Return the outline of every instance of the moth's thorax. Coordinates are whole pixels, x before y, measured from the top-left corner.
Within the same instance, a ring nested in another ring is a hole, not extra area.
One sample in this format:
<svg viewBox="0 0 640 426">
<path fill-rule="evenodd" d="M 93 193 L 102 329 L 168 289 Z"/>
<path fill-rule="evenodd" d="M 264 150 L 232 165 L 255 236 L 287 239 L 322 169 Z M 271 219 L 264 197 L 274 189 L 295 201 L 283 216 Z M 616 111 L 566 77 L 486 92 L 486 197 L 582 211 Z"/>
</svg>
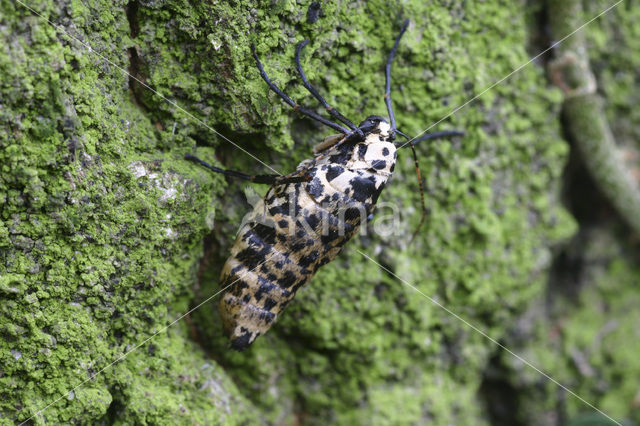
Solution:
<svg viewBox="0 0 640 426">
<path fill-rule="evenodd" d="M 394 169 L 396 158 L 396 146 L 389 138 L 389 133 L 390 127 L 388 123 L 381 121 L 376 129 L 366 135 L 364 141 L 356 145 L 354 149 L 350 168 L 364 170 L 382 175 L 391 175 Z"/>
</svg>

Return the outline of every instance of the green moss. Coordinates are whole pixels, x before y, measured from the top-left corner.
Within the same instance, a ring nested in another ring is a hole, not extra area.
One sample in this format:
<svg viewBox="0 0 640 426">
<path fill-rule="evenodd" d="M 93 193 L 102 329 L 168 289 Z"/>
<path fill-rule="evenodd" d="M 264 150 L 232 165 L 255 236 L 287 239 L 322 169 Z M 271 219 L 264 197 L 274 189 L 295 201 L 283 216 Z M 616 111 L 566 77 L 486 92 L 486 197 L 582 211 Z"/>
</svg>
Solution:
<svg viewBox="0 0 640 426">
<path fill-rule="evenodd" d="M 185 149 L 186 139 L 156 130 L 152 122 L 131 101 L 126 76 L 18 5 L 4 2 L 1 15 L 11 17 L 3 28 L 0 64 L 2 79 L 0 191 L 7 200 L 1 206 L 3 259 L 0 270 L 3 298 L 0 328 L 2 335 L 1 365 L 2 421 L 25 420 L 61 396 L 60 400 L 34 419 L 37 423 L 91 422 L 101 417 L 117 417 L 129 423 L 155 423 L 174 415 L 188 423 L 238 419 L 245 404 L 220 367 L 210 365 L 201 352 L 190 349 L 187 330 L 181 327 L 172 330 L 170 339 L 162 334 L 120 363 L 109 365 L 188 307 L 206 220 L 212 195 L 221 189 L 223 182 L 176 161 Z M 128 28 L 123 5 L 93 3 L 90 8 L 76 1 L 66 12 L 80 29 L 72 33 L 85 40 L 88 34 L 94 49 L 105 54 L 117 50 L 125 52 Z M 55 22 L 66 22 L 54 6 L 49 14 L 43 4 L 39 10 Z M 118 65 L 127 69 L 127 55 L 109 55 Z M 86 381 L 84 385 L 66 395 L 70 389 Z M 100 21 L 100 33 L 91 30 Z"/>
<path fill-rule="evenodd" d="M 465 138 L 425 144 L 419 150 L 431 215 L 415 243 L 406 243 L 419 219 L 419 199 L 410 157 L 401 155 L 395 179 L 381 200 L 400 206 L 402 221 L 393 237 L 368 236 L 356 239 L 336 262 L 324 268 L 287 311 L 278 325 L 244 354 L 229 352 L 212 301 L 189 316 L 192 329 L 181 321 L 43 412 L 37 422 L 96 421 L 157 424 L 166 421 L 203 424 L 257 421 L 353 424 L 373 415 L 379 424 L 432 421 L 437 424 L 482 422 L 475 396 L 491 345 L 357 253 L 359 248 L 498 339 L 508 323 L 540 290 L 549 257 L 549 246 L 573 233 L 574 225 L 556 201 L 556 184 L 567 153 L 555 119 L 559 97 L 547 88 L 542 72 L 531 65 L 437 127 L 465 129 Z M 200 156 L 236 169 L 267 171 L 187 115 L 26 10 L 5 1 L 0 6 L 8 24 L 2 27 L 0 137 L 1 248 L 2 334 L 2 420 L 24 420 L 143 341 L 186 310 L 194 294 L 201 301 L 217 291 L 217 276 L 245 207 L 239 183 L 230 184 L 180 159 L 197 145 Z M 386 114 L 382 98 L 384 61 L 403 16 L 413 18 L 393 68 L 395 110 L 403 132 L 417 133 L 527 60 L 524 18 L 520 5 L 510 2 L 410 2 L 402 6 L 380 1 L 323 5 L 323 17 L 313 25 L 306 22 L 307 3 L 277 2 L 257 6 L 250 2 L 189 4 L 176 1 L 129 3 L 129 23 L 123 2 L 40 3 L 38 10 L 161 94 L 278 170 L 290 171 L 328 131 L 299 118 L 268 91 L 255 69 L 248 47 L 253 40 L 269 74 L 295 99 L 315 105 L 295 79 L 294 45 L 305 37 L 312 40 L 302 59 L 309 77 L 335 106 L 355 121 L 371 114 Z M 206 261 L 198 271 L 202 236 L 210 231 L 215 210 L 216 229 L 207 244 Z M 188 341 L 194 337 L 207 353 Z"/>
<path fill-rule="evenodd" d="M 570 189 L 578 192 L 572 203 L 586 225 L 559 257 L 545 297 L 532 304 L 525 327 L 520 326 L 507 343 L 534 364 L 577 394 L 617 420 L 631 424 L 640 423 L 638 384 L 640 380 L 638 333 L 639 277 L 637 236 L 622 224 L 622 218 L 611 213 L 603 197 L 593 187 L 607 181 L 592 183 L 579 173 Z M 614 134 L 616 145 L 613 153 L 606 153 L 616 159 L 615 167 L 637 169 L 638 132 L 640 119 L 635 107 L 638 100 L 637 81 L 640 68 L 640 42 L 636 23 L 640 17 L 640 8 L 628 3 L 622 4 L 588 26 L 583 34 L 591 67 L 595 75 L 606 119 Z M 513 388 L 511 393 L 521 395 L 519 418 L 525 424 L 536 424 L 530 419 L 557 418 L 559 423 L 589 424 L 590 419 L 599 419 L 597 424 L 612 424 L 577 399 L 561 391 L 534 372 L 522 369 L 518 363 L 505 356 L 502 361 L 509 366 L 509 383 Z M 611 5 L 604 1 L 586 2 L 581 22 L 585 22 Z M 587 132 L 590 126 L 582 126 L 581 130 Z M 597 156 L 590 161 L 602 161 Z"/>
<path fill-rule="evenodd" d="M 570 260 L 583 265 L 580 274 L 561 276 L 562 280 L 553 280 L 547 299 L 553 301 L 545 308 L 550 314 L 549 319 L 541 315 L 528 325 L 526 334 L 519 334 L 522 341 L 518 350 L 529 361 L 610 416 L 618 420 L 625 420 L 634 424 L 640 420 L 637 398 L 637 384 L 640 379 L 640 367 L 637 361 L 637 354 L 639 350 L 637 325 L 640 318 L 636 308 L 640 302 L 636 284 L 639 271 L 629 254 L 638 251 L 635 247 L 615 241 L 611 235 L 619 233 L 615 228 L 603 226 L 583 233 L 565 254 Z M 528 424 L 527 419 L 554 414 L 561 418 L 577 420 L 594 412 L 586 404 L 569 395 L 559 405 L 557 387 L 534 372 L 520 369 L 516 363 L 505 357 L 505 361 L 512 369 L 512 384 L 523 398 L 520 404 L 520 416 L 522 421 Z M 540 311 L 542 301 L 532 309 Z M 602 417 L 603 424 L 611 424 Z M 517 342 L 510 342 L 514 349 Z"/>
</svg>

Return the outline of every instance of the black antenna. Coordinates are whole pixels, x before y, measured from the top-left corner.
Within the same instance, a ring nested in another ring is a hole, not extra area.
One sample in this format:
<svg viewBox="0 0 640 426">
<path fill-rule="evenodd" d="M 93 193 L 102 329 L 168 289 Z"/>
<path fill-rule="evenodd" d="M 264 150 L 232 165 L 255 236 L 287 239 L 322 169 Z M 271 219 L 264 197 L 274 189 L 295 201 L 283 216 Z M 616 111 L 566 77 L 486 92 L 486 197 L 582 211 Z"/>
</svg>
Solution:
<svg viewBox="0 0 640 426">
<path fill-rule="evenodd" d="M 262 79 L 266 82 L 270 89 L 275 93 L 296 111 L 304 115 L 330 127 L 344 134 L 349 134 L 350 130 L 321 116 L 313 111 L 303 106 L 296 103 L 271 81 L 264 70 L 263 66 L 258 57 L 254 44 L 251 44 L 251 50 Z"/>
<path fill-rule="evenodd" d="M 396 38 L 395 42 L 392 48 L 387 61 L 385 74 L 386 76 L 386 86 L 385 93 L 384 97 L 388 112 L 390 121 L 390 135 L 393 135 L 396 131 L 396 124 L 395 117 L 393 112 L 390 94 L 391 88 L 391 66 L 393 59 L 398 47 L 400 41 L 409 24 L 409 18 L 403 24 L 400 32 Z"/>
<path fill-rule="evenodd" d="M 456 130 L 452 130 L 450 131 L 443 131 L 432 133 L 425 133 L 420 137 L 409 141 L 402 144 L 396 142 L 396 146 L 398 149 L 403 148 L 410 146 L 412 147 L 423 141 L 428 140 L 436 139 L 445 138 L 453 136 L 465 136 L 465 132 Z"/>
<path fill-rule="evenodd" d="M 357 127 L 349 120 L 345 117 L 335 108 L 330 106 L 327 102 L 309 82 L 302 68 L 300 60 L 300 55 L 303 48 L 310 42 L 306 39 L 299 43 L 296 48 L 295 59 L 298 73 L 299 73 L 304 86 L 323 106 L 332 116 L 346 125 L 352 130 L 357 130 Z"/>
</svg>

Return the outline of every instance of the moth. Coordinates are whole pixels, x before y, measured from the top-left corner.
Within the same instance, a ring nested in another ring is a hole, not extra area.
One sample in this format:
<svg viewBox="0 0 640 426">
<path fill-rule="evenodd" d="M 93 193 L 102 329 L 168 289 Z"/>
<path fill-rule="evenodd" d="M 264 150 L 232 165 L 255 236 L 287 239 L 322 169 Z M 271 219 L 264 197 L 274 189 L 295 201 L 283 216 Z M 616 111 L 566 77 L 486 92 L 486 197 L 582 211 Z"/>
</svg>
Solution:
<svg viewBox="0 0 640 426">
<path fill-rule="evenodd" d="M 226 288 L 219 302 L 219 311 L 232 348 L 243 351 L 271 328 L 285 308 L 293 299 L 298 289 L 310 280 L 320 267 L 332 261 L 365 221 L 371 217 L 381 192 L 393 174 L 398 150 L 402 145 L 394 141 L 397 134 L 410 139 L 397 129 L 390 96 L 391 81 L 390 76 L 392 62 L 400 41 L 410 23 L 406 19 L 389 54 L 385 69 L 386 85 L 384 97 L 389 117 L 369 116 L 356 126 L 328 103 L 309 82 L 300 64 L 300 53 L 310 40 L 305 40 L 297 45 L 295 59 L 298 73 L 305 88 L 315 97 L 331 116 L 343 124 L 338 124 L 295 102 L 273 83 L 267 75 L 252 44 L 251 49 L 261 76 L 269 88 L 296 111 L 339 132 L 326 138 L 314 148 L 314 157 L 301 162 L 294 172 L 288 175 L 251 175 L 237 171 L 221 169 L 187 153 L 186 159 L 200 163 L 213 172 L 271 186 L 262 201 L 257 203 L 241 228 L 221 273 L 220 286 Z M 405 144 L 412 148 L 417 168 L 414 145 L 423 140 L 462 134 L 456 130 L 424 135 Z M 423 211 L 422 224 L 425 214 L 423 197 Z M 417 170 L 422 195 L 421 180 Z"/>
</svg>

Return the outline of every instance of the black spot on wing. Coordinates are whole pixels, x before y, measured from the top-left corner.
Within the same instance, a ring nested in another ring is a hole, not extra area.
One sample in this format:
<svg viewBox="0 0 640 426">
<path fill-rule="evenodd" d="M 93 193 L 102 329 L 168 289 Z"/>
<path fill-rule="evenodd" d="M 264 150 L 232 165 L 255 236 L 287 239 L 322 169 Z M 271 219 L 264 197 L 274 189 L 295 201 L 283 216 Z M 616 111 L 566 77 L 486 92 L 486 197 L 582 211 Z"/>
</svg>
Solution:
<svg viewBox="0 0 640 426">
<path fill-rule="evenodd" d="M 380 170 L 385 168 L 386 166 L 386 161 L 382 160 L 374 160 L 372 163 L 372 167 L 377 170 Z"/>
<path fill-rule="evenodd" d="M 294 184 L 295 191 L 292 193 L 285 193 L 278 196 L 278 199 L 281 200 L 281 204 L 275 206 L 274 202 L 268 202 L 268 212 L 270 216 L 274 216 L 279 214 L 285 216 L 289 216 L 292 214 L 298 215 L 300 212 L 300 207 L 298 201 L 300 191 L 300 187 L 301 183 Z"/>
<path fill-rule="evenodd" d="M 265 275 L 269 274 L 270 273 L 270 269 L 266 262 L 264 264 L 263 262 L 261 266 L 260 267 L 260 272 Z"/>
<path fill-rule="evenodd" d="M 345 152 L 337 154 L 336 154 L 329 157 L 329 161 L 335 164 L 340 164 L 345 165 L 349 159 L 350 156 L 349 153 L 343 153 Z"/>
<path fill-rule="evenodd" d="M 372 176 L 365 178 L 360 176 L 356 176 L 350 180 L 350 185 L 353 190 L 352 193 L 352 198 L 357 201 L 363 202 L 372 197 L 376 190 L 375 183 L 375 178 Z"/>
<path fill-rule="evenodd" d="M 310 254 L 307 255 L 302 257 L 299 261 L 300 266 L 307 268 L 314 262 L 319 258 L 319 254 L 317 250 L 313 250 Z"/>
<path fill-rule="evenodd" d="M 261 277 L 258 277 L 259 288 L 258 289 L 254 294 L 256 301 L 260 301 L 261 300 L 263 296 L 270 294 L 272 291 L 277 289 L 277 287 L 276 286 L 265 279 Z"/>
<path fill-rule="evenodd" d="M 310 214 L 310 215 L 306 217 L 306 221 L 309 226 L 313 231 L 317 230 L 318 225 L 320 222 L 320 218 L 315 214 Z"/>
<path fill-rule="evenodd" d="M 325 193 L 325 194 L 322 198 L 316 199 L 316 202 L 321 205 L 325 205 L 330 201 L 331 197 Z"/>
<path fill-rule="evenodd" d="M 271 246 L 267 247 L 258 248 L 250 245 L 246 249 L 242 250 L 236 255 L 236 259 L 246 268 L 250 270 L 257 268 L 260 263 L 263 262 L 271 250 Z"/>
<path fill-rule="evenodd" d="M 267 297 L 263 305 L 263 308 L 268 311 L 272 311 L 271 310 L 277 303 L 277 301 L 271 298 Z"/>
<path fill-rule="evenodd" d="M 356 219 L 361 219 L 361 210 L 358 208 L 352 207 L 350 207 L 345 210 L 344 216 L 345 220 L 351 222 L 352 224 L 355 219 Z M 357 224 L 358 223 L 360 223 L 360 220 L 358 220 Z"/>
<path fill-rule="evenodd" d="M 324 192 L 324 185 L 323 185 L 318 177 L 314 177 L 311 182 L 307 185 L 307 190 L 312 197 L 317 198 L 321 196 Z"/>
<path fill-rule="evenodd" d="M 330 182 L 331 181 L 339 176 L 344 172 L 344 168 L 343 167 L 331 165 L 326 173 L 326 180 Z"/>
<path fill-rule="evenodd" d="M 346 234 L 350 232 L 351 225 L 343 221 L 339 226 L 330 227 L 327 233 L 323 234 L 321 237 L 321 242 L 328 250 L 331 246 L 335 246 L 337 241 Z M 337 243 L 340 245 L 344 244 L 344 241 Z"/>
<path fill-rule="evenodd" d="M 320 222 L 320 218 L 315 214 L 311 214 L 298 218 L 295 223 L 296 234 L 296 238 L 294 242 L 298 244 L 303 244 L 299 247 L 304 247 L 306 244 L 305 240 L 313 239 L 313 235 L 309 235 L 309 231 L 313 231 L 317 227 Z M 295 251 L 293 248 L 298 246 L 294 244 L 290 246 L 293 251 Z"/>
<path fill-rule="evenodd" d="M 261 299 L 265 295 L 269 295 L 273 293 L 280 294 L 287 299 L 290 295 L 290 292 L 283 288 L 281 284 L 277 279 L 272 282 L 265 279 L 259 277 L 258 281 L 260 285 L 254 296 L 257 300 Z"/>
<path fill-rule="evenodd" d="M 372 204 L 376 204 L 379 197 L 379 196 L 384 188 L 385 187 L 385 183 L 382 183 L 374 192 L 372 196 Z"/>
<path fill-rule="evenodd" d="M 329 156 L 329 161 L 334 164 L 345 165 L 352 156 L 352 151 L 354 147 L 354 143 L 343 143 L 338 149 L 338 153 L 333 155 Z"/>
<path fill-rule="evenodd" d="M 367 145 L 363 144 L 360 144 L 358 147 L 358 157 L 360 160 L 364 160 L 368 148 Z"/>
<path fill-rule="evenodd" d="M 241 289 L 245 289 L 249 288 L 249 284 L 246 282 L 242 280 L 238 280 L 235 285 L 237 288 Z"/>
<path fill-rule="evenodd" d="M 307 236 L 307 234 L 305 230 L 300 227 L 296 232 L 295 237 L 296 235 L 296 238 L 301 240 L 302 239 Z M 302 222 L 298 222 L 298 225 L 299 223 L 302 227 Z M 303 218 L 302 220 L 304 220 Z"/>
<path fill-rule="evenodd" d="M 243 239 L 249 243 L 258 246 L 265 245 L 270 246 L 275 243 L 275 229 L 260 223 L 251 223 L 251 229 L 244 234 Z"/>
<path fill-rule="evenodd" d="M 306 245 L 307 245 L 305 241 L 301 239 L 300 238 L 297 242 L 290 246 L 291 251 L 296 252 L 298 252 L 306 247 Z"/>
<path fill-rule="evenodd" d="M 261 308 L 259 308 L 259 314 L 258 316 L 259 320 L 263 321 L 268 324 L 273 322 L 275 319 L 275 314 L 272 313 L 265 310 Z"/>
<path fill-rule="evenodd" d="M 278 205 L 271 205 L 268 207 L 268 211 L 271 216 L 274 216 L 279 214 L 282 215 L 288 215 L 289 213 L 289 205 L 288 201 L 287 201 L 282 204 Z"/>
<path fill-rule="evenodd" d="M 282 278 L 277 281 L 277 283 L 280 287 L 285 289 L 289 288 L 294 285 L 297 280 L 297 276 L 291 271 L 287 270 L 288 271 L 285 271 Z"/>
<path fill-rule="evenodd" d="M 386 148 L 383 148 L 382 152 L 383 156 L 387 156 L 389 155 L 389 151 L 388 148 L 384 147 Z"/>
<path fill-rule="evenodd" d="M 239 297 L 240 297 L 243 292 L 243 290 L 249 287 L 248 283 L 242 280 L 236 279 L 235 282 L 230 283 L 226 282 L 230 280 L 226 280 L 222 285 L 223 289 L 224 288 L 230 284 L 232 284 L 228 292 L 229 293 L 234 296 Z M 231 277 L 228 278 L 231 279 Z"/>
<path fill-rule="evenodd" d="M 324 257 L 320 259 L 320 260 L 316 266 L 319 268 L 322 266 L 326 265 L 330 261 L 328 257 Z"/>
</svg>

